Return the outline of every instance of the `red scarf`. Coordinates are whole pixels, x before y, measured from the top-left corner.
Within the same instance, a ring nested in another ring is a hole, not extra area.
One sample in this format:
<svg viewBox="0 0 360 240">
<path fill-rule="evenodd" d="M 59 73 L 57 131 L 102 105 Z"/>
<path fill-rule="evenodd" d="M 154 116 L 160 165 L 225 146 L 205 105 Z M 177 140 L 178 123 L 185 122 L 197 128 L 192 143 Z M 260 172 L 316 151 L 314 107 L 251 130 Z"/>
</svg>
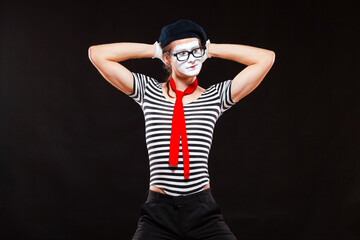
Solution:
<svg viewBox="0 0 360 240">
<path fill-rule="evenodd" d="M 197 79 L 190 85 L 186 88 L 184 92 L 180 91 L 176 89 L 176 85 L 172 77 L 170 80 L 170 85 L 172 89 L 176 94 L 176 99 L 173 113 L 172 122 L 171 134 L 170 143 L 169 162 L 174 168 L 178 164 L 178 160 L 180 143 L 180 136 L 181 134 L 182 146 L 183 158 L 184 172 L 184 176 L 187 180 L 190 176 L 189 169 L 189 154 L 186 129 L 185 118 L 182 100 L 183 96 L 187 94 L 191 94 L 198 86 Z"/>
</svg>

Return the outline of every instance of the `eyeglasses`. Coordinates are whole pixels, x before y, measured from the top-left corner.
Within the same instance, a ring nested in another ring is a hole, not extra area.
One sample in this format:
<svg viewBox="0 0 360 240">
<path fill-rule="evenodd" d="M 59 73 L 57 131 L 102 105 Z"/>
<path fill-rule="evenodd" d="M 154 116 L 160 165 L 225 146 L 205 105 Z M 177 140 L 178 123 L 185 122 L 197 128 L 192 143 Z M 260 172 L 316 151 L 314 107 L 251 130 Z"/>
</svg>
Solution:
<svg viewBox="0 0 360 240">
<path fill-rule="evenodd" d="M 196 48 L 191 51 L 183 51 L 176 53 L 175 54 L 168 51 L 166 52 L 169 54 L 177 58 L 178 61 L 186 61 L 190 58 L 189 57 L 191 53 L 195 58 L 201 58 L 205 53 L 205 47 L 198 47 L 200 48 Z"/>
</svg>

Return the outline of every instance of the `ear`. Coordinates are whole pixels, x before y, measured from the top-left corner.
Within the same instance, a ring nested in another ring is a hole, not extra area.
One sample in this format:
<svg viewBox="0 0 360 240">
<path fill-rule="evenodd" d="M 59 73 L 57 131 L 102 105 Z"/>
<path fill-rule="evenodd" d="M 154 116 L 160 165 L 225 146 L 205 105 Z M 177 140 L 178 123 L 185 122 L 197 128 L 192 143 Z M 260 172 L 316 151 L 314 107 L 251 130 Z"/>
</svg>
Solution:
<svg viewBox="0 0 360 240">
<path fill-rule="evenodd" d="M 165 53 L 164 52 L 163 57 L 165 64 L 170 65 L 171 61 L 171 56 L 168 55 L 170 54 Z"/>
</svg>

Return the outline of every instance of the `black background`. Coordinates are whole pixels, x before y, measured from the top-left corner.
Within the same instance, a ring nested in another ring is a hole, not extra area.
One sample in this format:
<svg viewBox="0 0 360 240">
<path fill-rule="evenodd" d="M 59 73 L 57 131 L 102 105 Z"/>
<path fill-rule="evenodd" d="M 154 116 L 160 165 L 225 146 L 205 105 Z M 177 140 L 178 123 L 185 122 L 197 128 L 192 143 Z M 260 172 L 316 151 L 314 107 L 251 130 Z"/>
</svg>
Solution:
<svg viewBox="0 0 360 240">
<path fill-rule="evenodd" d="M 117 1 L 80 2 L 52 1 L 34 2 L 1 1 L 0 74 L 1 139 L 0 184 L 2 239 L 130 239 L 136 229 L 141 205 L 145 200 L 149 173 L 144 131 L 144 118 L 140 107 L 130 98 L 109 84 L 92 65 L 88 57 L 88 48 L 92 45 L 123 41 L 153 43 L 157 40 L 162 27 L 181 18 L 191 19 L 203 27 L 211 41 L 215 43 L 239 43 L 273 50 L 277 55 L 272 69 L 257 88 L 221 117 L 217 123 L 209 159 L 210 172 L 213 195 L 222 208 L 226 222 L 239 239 L 360 239 L 360 225 L 359 101 L 356 95 L 359 88 L 359 46 L 357 18 L 359 12 L 354 2 L 332 1 L 232 1 Z M 213 58 L 207 60 L 198 78 L 199 85 L 205 88 L 217 82 L 233 78 L 244 66 L 234 62 Z M 161 79 L 166 75 L 159 60 L 142 59 L 123 62 L 130 70 Z"/>
</svg>

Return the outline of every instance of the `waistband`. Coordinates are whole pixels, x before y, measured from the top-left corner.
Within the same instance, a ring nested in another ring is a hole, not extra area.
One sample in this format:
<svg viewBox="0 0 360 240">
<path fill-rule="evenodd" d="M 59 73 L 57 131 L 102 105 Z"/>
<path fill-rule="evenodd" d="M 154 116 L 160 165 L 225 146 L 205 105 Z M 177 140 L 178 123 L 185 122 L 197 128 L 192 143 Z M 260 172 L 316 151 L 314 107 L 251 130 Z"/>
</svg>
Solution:
<svg viewBox="0 0 360 240">
<path fill-rule="evenodd" d="M 149 191 L 147 199 L 147 202 L 154 201 L 160 201 L 167 202 L 173 204 L 184 203 L 196 201 L 211 201 L 215 202 L 215 201 L 211 193 L 210 187 L 197 193 L 189 194 L 191 195 L 179 196 L 173 196 L 165 194 L 164 194 L 150 190 Z"/>
</svg>

